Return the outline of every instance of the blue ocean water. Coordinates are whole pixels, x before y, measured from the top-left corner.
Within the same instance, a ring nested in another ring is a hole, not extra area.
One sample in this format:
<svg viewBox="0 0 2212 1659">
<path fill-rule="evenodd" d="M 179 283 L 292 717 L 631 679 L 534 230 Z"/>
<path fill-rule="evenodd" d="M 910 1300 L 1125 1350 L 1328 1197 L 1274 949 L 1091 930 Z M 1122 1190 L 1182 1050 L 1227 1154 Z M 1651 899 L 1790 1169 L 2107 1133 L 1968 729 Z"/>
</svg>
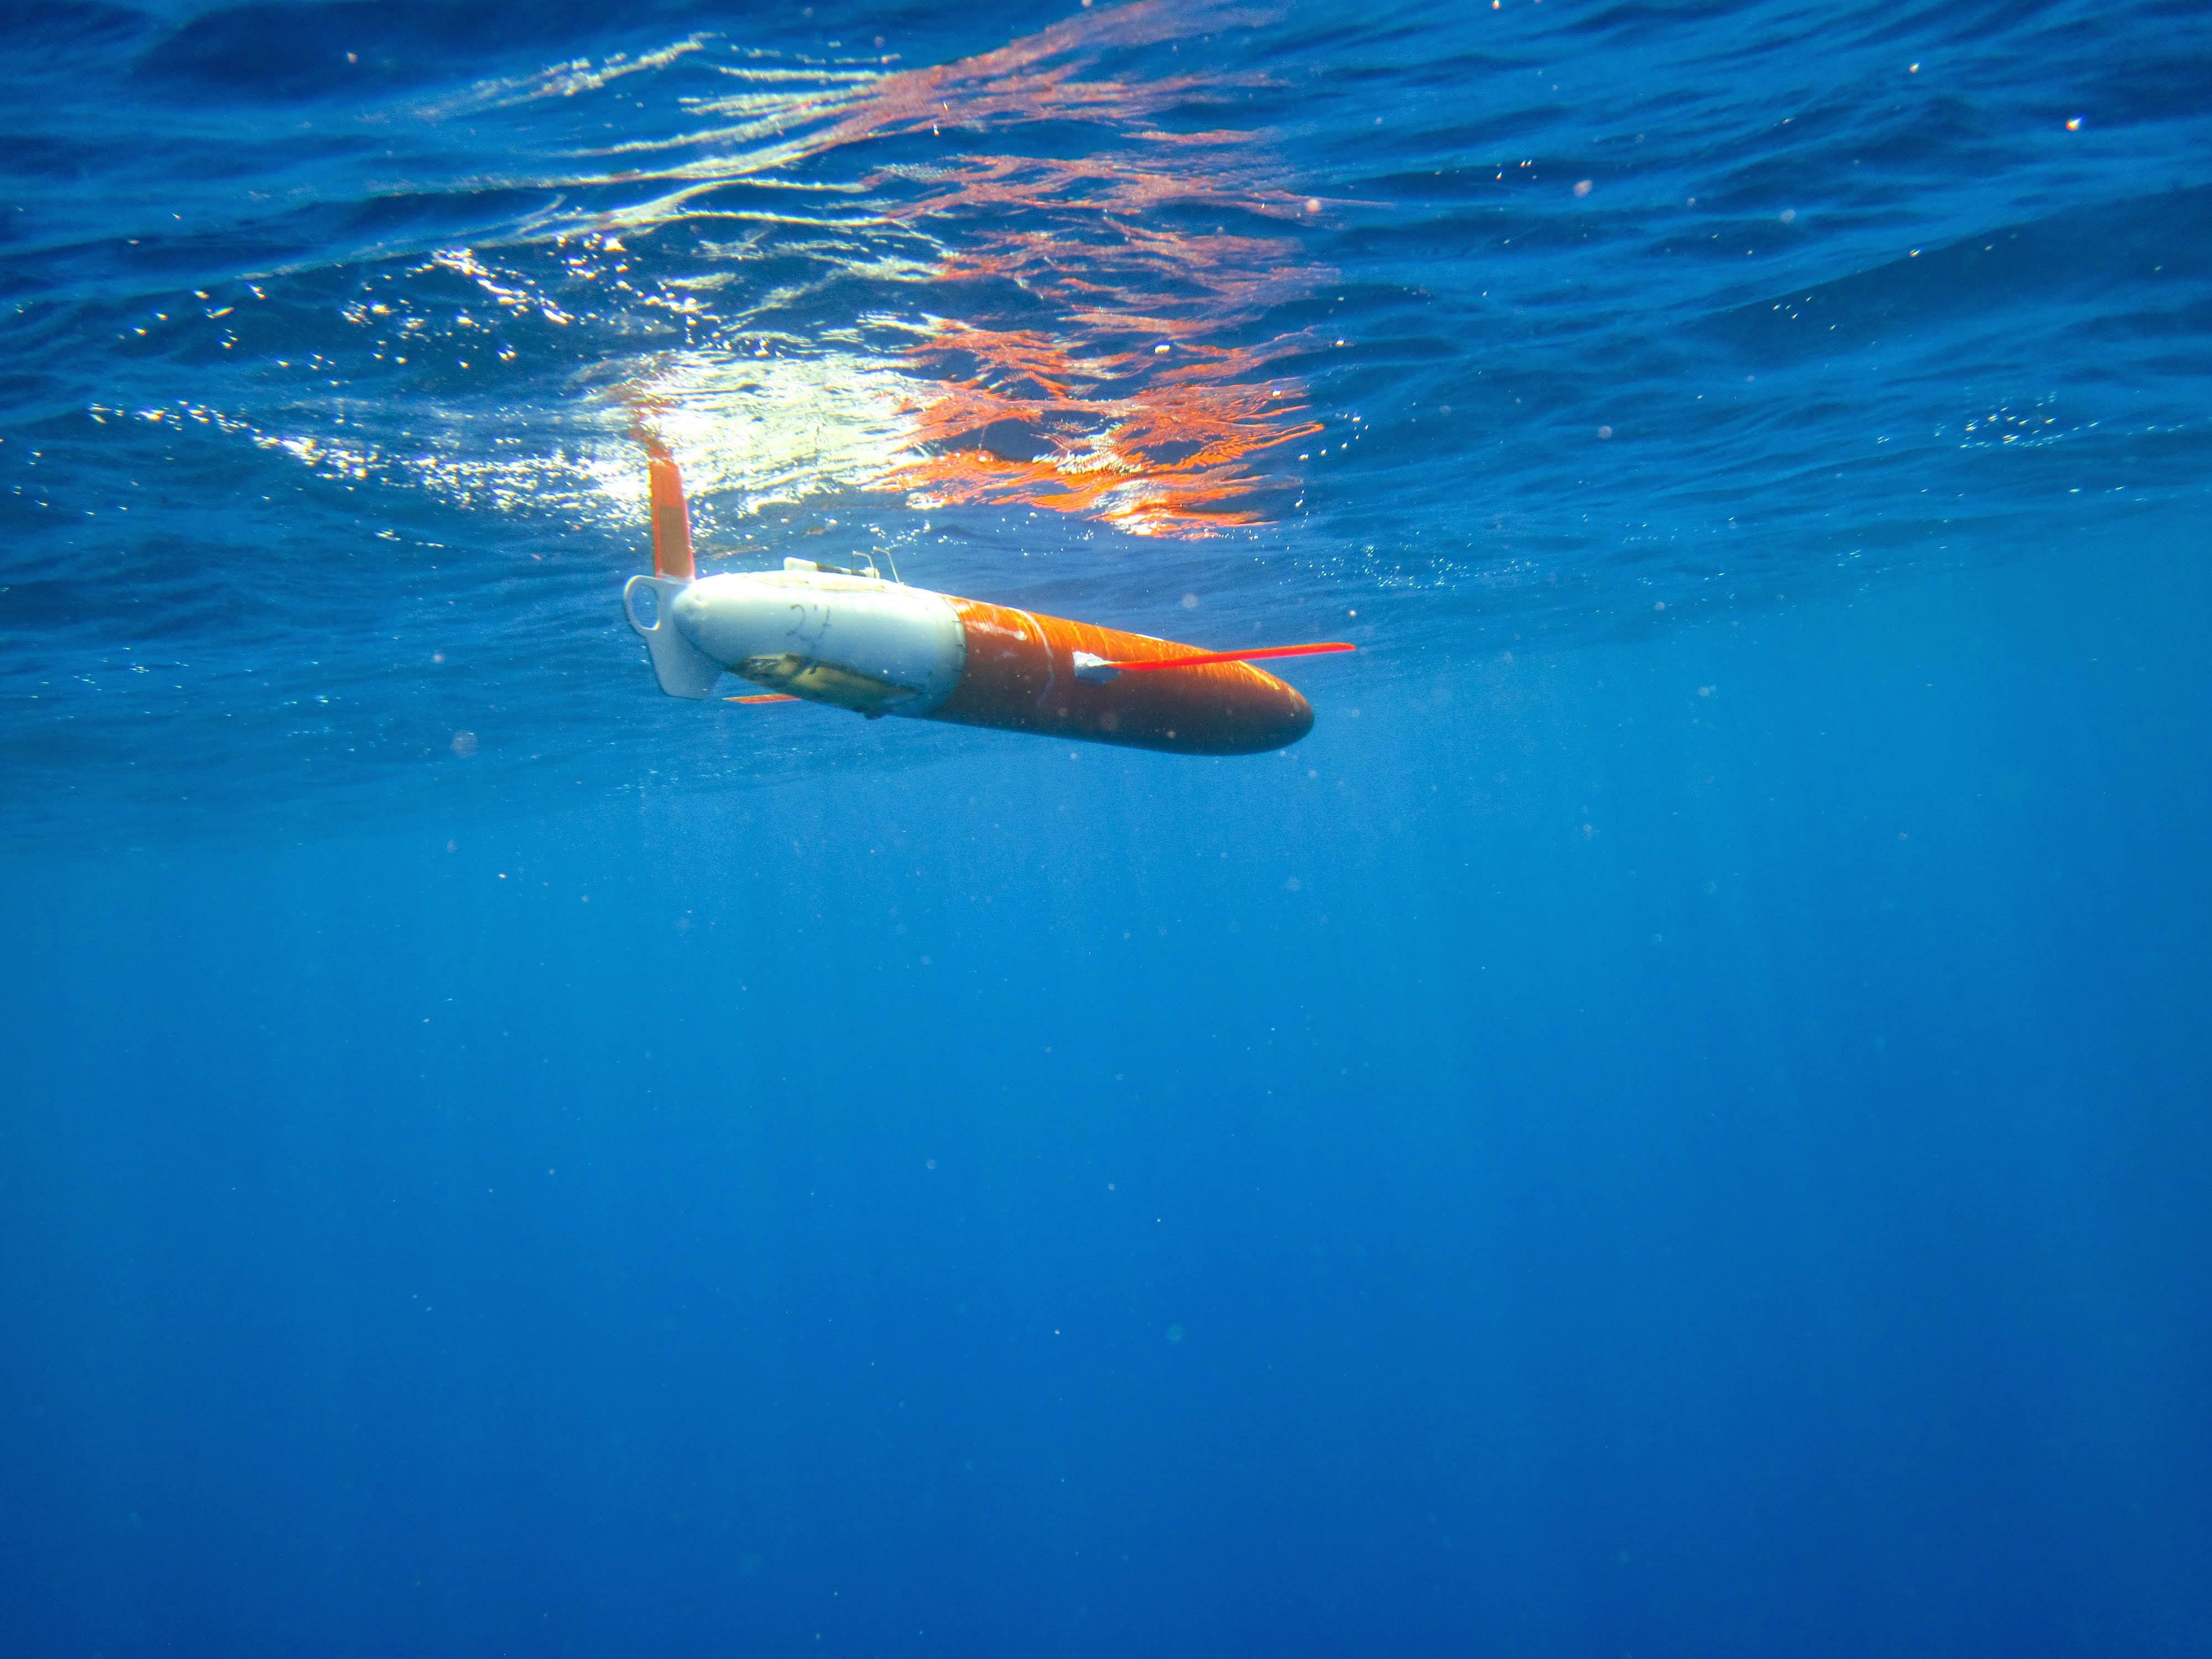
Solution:
<svg viewBox="0 0 2212 1659">
<path fill-rule="evenodd" d="M 2206 1060 L 2212 350 L 2212 15 L 2198 5 L 1180 4 L 117 4 L 0 9 L 0 778 L 9 818 L 0 896 L 0 1655 L 2191 1655 L 2212 1653 L 2212 1064 Z M 684 466 L 709 568 L 873 554 L 927 586 L 1219 647 L 1340 637 L 1360 651 L 1285 667 L 1317 709 L 1314 734 L 1276 755 L 1199 760 L 793 707 L 699 706 L 660 696 L 616 597 L 646 558 L 642 428 Z"/>
</svg>

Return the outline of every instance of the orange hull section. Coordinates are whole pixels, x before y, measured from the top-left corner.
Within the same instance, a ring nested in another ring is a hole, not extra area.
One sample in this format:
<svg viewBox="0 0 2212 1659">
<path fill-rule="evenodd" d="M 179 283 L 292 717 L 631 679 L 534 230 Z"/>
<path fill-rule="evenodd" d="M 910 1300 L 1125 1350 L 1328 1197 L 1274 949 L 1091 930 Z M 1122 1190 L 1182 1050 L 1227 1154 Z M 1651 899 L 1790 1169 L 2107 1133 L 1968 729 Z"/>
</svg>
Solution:
<svg viewBox="0 0 2212 1659">
<path fill-rule="evenodd" d="M 1107 661 L 1144 661 L 1197 655 L 1197 647 L 977 601 L 953 598 L 966 637 L 966 662 L 954 690 L 925 719 L 1182 753 L 1228 755 L 1264 752 L 1296 742 L 1310 730 L 1315 716 L 1304 696 L 1284 681 L 1245 663 L 1219 663 L 1169 672 L 1127 672 L 1104 683 L 1078 680 L 1072 655 L 1079 650 Z"/>
</svg>

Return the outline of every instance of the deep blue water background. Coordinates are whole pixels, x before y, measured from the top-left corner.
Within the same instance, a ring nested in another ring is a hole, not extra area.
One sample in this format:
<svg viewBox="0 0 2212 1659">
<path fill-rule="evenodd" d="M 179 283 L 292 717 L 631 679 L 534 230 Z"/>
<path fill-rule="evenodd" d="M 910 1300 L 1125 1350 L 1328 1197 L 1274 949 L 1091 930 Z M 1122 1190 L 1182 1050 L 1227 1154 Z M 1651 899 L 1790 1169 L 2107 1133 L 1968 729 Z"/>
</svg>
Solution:
<svg viewBox="0 0 2212 1659">
<path fill-rule="evenodd" d="M 2212 696 L 2203 646 L 2212 313 L 2212 26 L 2198 6 L 1093 8 L 317 6 L 0 10 L 0 778 L 9 822 L 0 889 L 0 1652 L 11 1656 L 830 1654 L 2212 1654 L 2212 1143 L 2204 1032 Z M 879 396 L 926 319 L 1050 307 L 974 272 L 1011 226 L 1085 265 L 1106 217 L 1085 195 L 907 213 L 961 155 L 1099 158 L 1175 225 L 1246 213 L 1298 252 L 1231 305 L 1192 273 L 1185 313 L 1275 356 L 1322 422 L 1254 525 L 1192 540 L 1018 505 L 918 505 L 869 472 L 896 445 Z M 622 386 L 658 397 L 720 550 L 896 550 L 910 579 L 1207 642 L 1342 635 L 1363 651 L 1296 669 L 1320 723 L 1282 755 L 1200 762 L 790 708 L 741 714 L 660 699 L 614 605 L 643 540 Z M 1036 61 L 1121 89 L 1075 115 L 994 99 L 1010 57 L 946 82 L 943 131 L 847 131 L 851 88 L 1027 41 L 1077 18 Z M 1222 133 L 1206 191 L 1163 134 Z"/>
</svg>

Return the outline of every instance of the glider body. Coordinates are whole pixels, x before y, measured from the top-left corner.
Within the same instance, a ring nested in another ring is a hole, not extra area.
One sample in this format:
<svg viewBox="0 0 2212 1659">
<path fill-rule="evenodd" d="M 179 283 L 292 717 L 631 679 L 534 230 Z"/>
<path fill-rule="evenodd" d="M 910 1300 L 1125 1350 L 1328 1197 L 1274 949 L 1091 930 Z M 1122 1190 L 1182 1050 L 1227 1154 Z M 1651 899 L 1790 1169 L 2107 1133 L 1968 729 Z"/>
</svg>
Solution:
<svg viewBox="0 0 2212 1659">
<path fill-rule="evenodd" d="M 662 689 L 674 696 L 706 698 L 726 670 L 769 692 L 877 715 L 896 715 L 1190 754 L 1250 754 L 1280 748 L 1304 736 L 1314 723 L 1310 705 L 1292 686 L 1244 661 L 1214 661 L 1164 673 L 1139 666 L 1201 655 L 1194 647 L 787 559 L 783 571 L 714 575 L 690 581 L 639 575 L 624 589 L 625 614 L 649 646 Z"/>
<path fill-rule="evenodd" d="M 813 702 L 874 717 L 896 715 L 1188 754 L 1247 755 L 1282 748 L 1307 734 L 1315 717 L 1303 695 L 1249 660 L 1349 650 L 1338 642 L 1210 653 L 1163 640 L 949 595 L 809 560 L 787 557 L 780 571 L 696 576 L 686 501 L 678 465 L 657 441 L 641 433 L 647 448 L 656 574 L 631 578 L 622 595 L 626 620 L 646 641 L 661 690 L 674 696 L 708 700 L 725 672 L 763 689 L 731 702 Z"/>
</svg>

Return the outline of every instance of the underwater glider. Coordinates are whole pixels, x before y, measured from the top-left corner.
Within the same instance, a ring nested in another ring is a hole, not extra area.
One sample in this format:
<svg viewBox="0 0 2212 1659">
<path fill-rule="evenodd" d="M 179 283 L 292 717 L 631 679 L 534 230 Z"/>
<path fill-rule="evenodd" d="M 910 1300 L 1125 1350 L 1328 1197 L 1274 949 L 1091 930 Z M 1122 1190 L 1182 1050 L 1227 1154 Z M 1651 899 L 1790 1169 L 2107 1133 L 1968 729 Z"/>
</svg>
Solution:
<svg viewBox="0 0 2212 1659">
<path fill-rule="evenodd" d="M 725 671 L 764 689 L 725 701 L 744 704 L 811 701 L 875 718 L 896 715 L 1182 753 L 1212 755 L 1255 754 L 1291 744 L 1311 730 L 1313 709 L 1297 690 L 1251 664 L 1255 659 L 1352 651 L 1351 643 L 1325 642 L 1218 652 L 942 593 L 813 561 L 787 557 L 780 571 L 697 576 L 681 473 L 663 447 L 647 441 L 655 574 L 632 577 L 622 592 L 625 617 L 647 644 L 660 688 L 670 696 L 705 701 Z"/>
</svg>

